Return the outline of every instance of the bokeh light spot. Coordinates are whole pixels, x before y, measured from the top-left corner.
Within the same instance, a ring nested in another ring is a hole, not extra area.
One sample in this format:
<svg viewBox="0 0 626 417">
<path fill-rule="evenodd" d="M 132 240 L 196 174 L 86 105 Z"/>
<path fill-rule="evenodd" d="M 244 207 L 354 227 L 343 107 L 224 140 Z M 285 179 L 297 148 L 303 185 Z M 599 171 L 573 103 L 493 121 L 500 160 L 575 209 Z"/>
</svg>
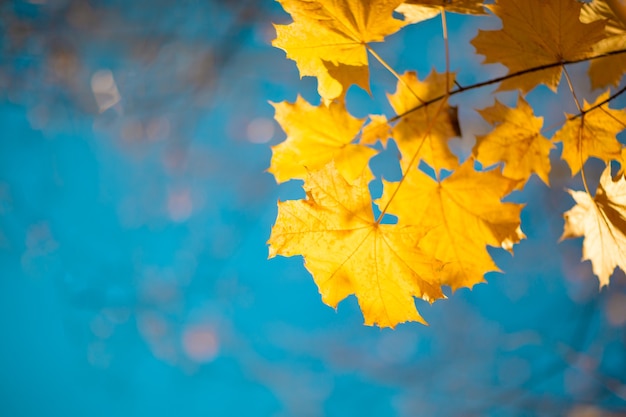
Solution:
<svg viewBox="0 0 626 417">
<path fill-rule="evenodd" d="M 216 333 L 210 326 L 204 325 L 191 325 L 184 330 L 182 337 L 182 343 L 185 354 L 192 360 L 198 363 L 204 363 L 212 361 L 217 356 L 218 350 L 218 341 Z"/>
<path fill-rule="evenodd" d="M 269 119 L 265 118 L 254 118 L 248 125 L 246 130 L 246 134 L 247 138 L 251 143 L 255 143 L 260 144 L 269 142 L 272 138 L 275 130 L 273 121 Z"/>
</svg>

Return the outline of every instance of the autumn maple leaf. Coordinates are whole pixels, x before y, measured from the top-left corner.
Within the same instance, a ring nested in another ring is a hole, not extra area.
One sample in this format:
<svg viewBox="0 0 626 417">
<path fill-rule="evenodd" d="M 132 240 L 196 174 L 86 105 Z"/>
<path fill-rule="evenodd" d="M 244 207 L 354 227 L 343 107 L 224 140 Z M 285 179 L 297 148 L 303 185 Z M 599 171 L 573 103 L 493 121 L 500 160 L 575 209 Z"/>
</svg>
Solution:
<svg viewBox="0 0 626 417">
<path fill-rule="evenodd" d="M 298 96 L 294 103 L 283 102 L 274 104 L 275 112 L 275 118 L 287 134 L 286 140 L 272 148 L 273 154 L 269 170 L 279 183 L 292 179 L 302 179 L 306 177 L 308 170 L 317 170 L 334 160 L 340 172 L 350 181 L 354 180 L 366 170 L 369 159 L 377 152 L 373 149 L 362 145 L 351 143 L 359 132 L 363 122 L 349 114 L 342 103 L 332 103 L 328 106 L 323 105 L 314 106 L 305 101 L 302 97 Z"/>
<path fill-rule="evenodd" d="M 450 139 L 461 135 L 457 115 L 457 108 L 450 106 L 444 98 L 413 111 L 417 106 L 442 96 L 454 85 L 454 73 L 447 75 L 434 71 L 421 82 L 414 71 L 409 71 L 401 76 L 398 82 L 396 92 L 388 96 L 389 101 L 397 114 L 405 114 L 393 128 L 393 136 L 402 155 L 402 163 L 405 164 L 411 161 L 416 152 L 420 152 L 418 157 L 436 170 L 443 169 L 452 169 L 458 165 L 458 159 L 450 150 L 447 143 Z"/>
<path fill-rule="evenodd" d="M 626 128 L 626 110 L 609 109 L 606 103 L 609 96 L 608 91 L 597 98 L 595 102 L 590 104 L 585 101 L 583 105 L 584 115 L 577 117 L 566 114 L 567 120 L 564 125 L 553 137 L 553 141 L 563 143 L 562 157 L 569 165 L 573 176 L 579 171 L 589 157 L 596 157 L 605 161 L 617 160 L 621 158 L 622 145 L 616 140 L 616 135 Z M 592 107 L 597 107 L 589 111 Z"/>
<path fill-rule="evenodd" d="M 610 165 L 608 165 L 602 174 L 596 194 L 593 198 L 585 192 L 568 190 L 577 204 L 564 214 L 565 221 L 562 239 L 580 237 L 584 236 L 583 247 L 583 260 L 590 260 L 594 274 L 599 278 L 600 287 L 609 284 L 609 279 L 617 266 L 626 272 L 626 179 L 622 176 L 616 181 L 612 181 Z"/>
<path fill-rule="evenodd" d="M 496 127 L 489 134 L 476 137 L 476 144 L 473 151 L 478 161 L 487 166 L 500 162 L 504 162 L 503 174 L 509 178 L 522 180 L 521 184 L 525 183 L 534 171 L 545 184 L 549 186 L 549 179 L 550 165 L 549 154 L 554 145 L 540 133 L 544 119 L 534 116 L 532 107 L 519 95 L 516 108 L 510 108 L 501 103 L 496 99 L 494 105 L 478 111 L 484 119 Z"/>
<path fill-rule="evenodd" d="M 603 22 L 582 23 L 579 18 L 582 4 L 575 0 L 498 0 L 495 5 L 485 6 L 502 20 L 502 30 L 481 30 L 471 42 L 478 53 L 485 56 L 484 63 L 500 63 L 506 66 L 511 74 L 534 67 L 562 62 L 582 59 L 590 56 L 594 44 L 605 37 Z M 501 84 L 499 90 L 520 89 L 524 92 L 528 92 L 542 82 L 555 91 L 561 76 L 562 68 L 558 66 L 504 80 Z"/>
<path fill-rule="evenodd" d="M 292 200 L 278 203 L 278 216 L 270 237 L 270 258 L 277 255 L 288 256 L 300 255 L 304 257 L 306 267 L 312 275 L 326 304 L 334 307 L 351 293 L 356 295 L 367 325 L 377 324 L 382 327 L 393 327 L 400 322 L 411 321 L 426 322 L 417 311 L 413 297 L 418 297 L 431 302 L 444 296 L 438 284 L 437 272 L 441 265 L 434 258 L 423 253 L 416 244 L 426 231 L 423 227 L 379 224 L 373 217 L 372 206 L 367 177 L 361 175 L 352 186 L 340 175 L 332 162 L 319 171 L 311 172 L 305 180 L 304 186 L 307 196 L 306 200 Z"/>
<path fill-rule="evenodd" d="M 416 168 L 409 173 L 401 184 L 384 181 L 383 195 L 378 203 L 390 213 L 398 216 L 398 225 L 420 225 L 430 230 L 419 243 L 420 249 L 445 263 L 440 278 L 442 284 L 451 286 L 454 290 L 461 287 L 471 287 L 477 283 L 483 282 L 484 273 L 498 270 L 486 248 L 487 245 L 511 249 L 513 245 L 525 237 L 520 228 L 520 213 L 523 206 L 519 204 L 504 203 L 500 200 L 516 186 L 517 181 L 502 176 L 498 170 L 479 172 L 474 170 L 473 165 L 474 161 L 470 159 L 463 164 L 451 175 L 439 183 Z"/>
<path fill-rule="evenodd" d="M 393 11 L 403 0 L 279 0 L 284 9 L 293 17 L 293 23 L 286 25 L 275 25 L 277 36 L 272 45 L 284 50 L 289 58 L 296 62 L 301 76 L 317 76 L 319 94 L 327 101 L 342 96 L 350 85 L 356 84 L 369 92 L 369 76 L 367 50 L 369 43 L 383 41 L 385 37 L 394 33 L 403 27 L 406 23 L 393 17 Z"/>
</svg>

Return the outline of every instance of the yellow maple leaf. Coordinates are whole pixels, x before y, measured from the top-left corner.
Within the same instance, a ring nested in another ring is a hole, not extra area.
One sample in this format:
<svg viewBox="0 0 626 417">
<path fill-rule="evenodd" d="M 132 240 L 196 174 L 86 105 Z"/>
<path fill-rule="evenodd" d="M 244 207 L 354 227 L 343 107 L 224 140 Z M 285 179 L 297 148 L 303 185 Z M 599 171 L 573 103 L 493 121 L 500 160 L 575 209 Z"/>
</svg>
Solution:
<svg viewBox="0 0 626 417">
<path fill-rule="evenodd" d="M 482 0 L 406 0 L 404 3 L 397 7 L 396 11 L 404 15 L 404 20 L 409 23 L 417 23 L 437 16 L 443 8 L 448 12 L 464 14 L 470 14 L 481 15 L 485 14 Z"/>
<path fill-rule="evenodd" d="M 393 136 L 402 155 L 402 163 L 407 164 L 418 151 L 420 158 L 436 170 L 443 169 L 451 170 L 458 165 L 458 159 L 449 149 L 447 142 L 454 137 L 460 136 L 460 129 L 457 116 L 457 108 L 440 100 L 404 115 L 393 128 Z M 401 76 L 395 93 L 388 95 L 389 102 L 397 114 L 402 114 L 425 102 L 435 99 L 445 94 L 454 84 L 454 73 L 447 75 L 433 71 L 421 82 L 414 71 L 407 72 Z M 446 78 L 448 82 L 448 90 L 446 86 Z"/>
<path fill-rule="evenodd" d="M 367 43 L 383 41 L 385 37 L 396 32 L 407 23 L 393 17 L 393 11 L 403 0 L 279 0 L 284 9 L 293 17 L 293 23 L 286 25 L 275 25 L 277 36 L 272 45 L 284 50 L 289 58 L 296 62 L 301 76 L 317 76 L 319 94 L 327 101 L 340 97 L 350 85 L 356 84 L 369 92 L 369 80 Z"/>
<path fill-rule="evenodd" d="M 608 165 L 602 175 L 594 198 L 585 192 L 568 190 L 577 204 L 564 214 L 565 221 L 562 239 L 580 237 L 584 236 L 583 247 L 583 260 L 590 260 L 594 274 L 599 278 L 600 287 L 609 284 L 609 279 L 617 266 L 626 272 L 626 179 L 622 176 L 616 181 L 612 181 L 610 165 Z"/>
<path fill-rule="evenodd" d="M 411 321 L 426 323 L 417 311 L 413 297 L 419 297 L 431 302 L 444 297 L 435 275 L 440 265 L 437 261 L 423 253 L 416 247 L 416 243 L 424 233 L 423 227 L 378 224 L 373 217 L 371 197 L 368 188 L 368 178 L 362 176 L 351 186 L 331 163 L 319 171 L 310 173 L 304 182 L 307 200 L 292 200 L 278 203 L 278 216 L 269 240 L 269 258 L 279 255 L 286 256 L 303 255 L 307 269 L 312 275 L 326 304 L 336 307 L 340 301 L 352 294 L 356 295 L 367 325 L 377 324 L 381 327 L 393 327 L 400 322 Z"/>
<path fill-rule="evenodd" d="M 535 67 L 571 60 L 583 59 L 591 55 L 593 45 L 605 37 L 604 30 L 604 22 L 583 23 L 579 20 L 581 3 L 575 0 L 498 0 L 495 5 L 485 6 L 502 20 L 502 30 L 481 30 L 471 42 L 479 53 L 485 56 L 484 63 L 500 63 L 509 68 L 509 74 Z M 499 90 L 520 89 L 524 92 L 528 92 L 542 82 L 556 92 L 562 71 L 561 66 L 530 73 L 502 81 Z"/>
<path fill-rule="evenodd" d="M 605 0 L 596 0 L 584 4 L 581 11 L 581 21 L 586 22 L 592 22 L 606 19 L 606 39 L 602 40 L 593 46 L 594 53 L 599 54 L 617 50 L 626 49 L 626 24 L 618 17 L 610 6 Z M 626 54 L 621 54 L 593 60 L 590 62 L 589 73 L 591 84 L 594 89 L 599 88 L 603 88 L 612 85 L 617 86 L 621 78 L 626 71 Z"/>
<path fill-rule="evenodd" d="M 442 261 L 444 265 L 441 275 L 441 283 L 456 289 L 462 287 L 469 287 L 484 281 L 483 275 L 490 271 L 499 271 L 486 249 L 487 245 L 501 247 L 510 250 L 513 245 L 525 237 L 520 228 L 520 214 L 523 204 L 504 203 L 500 200 L 515 187 L 518 182 L 502 176 L 498 170 L 478 172 L 473 169 L 474 160 L 470 159 L 463 164 L 451 175 L 439 183 L 416 168 L 408 174 L 399 188 L 397 183 L 384 182 L 384 190 L 379 205 L 398 217 L 398 225 L 420 225 L 430 230 L 419 243 L 419 247 L 425 252 Z"/>
<path fill-rule="evenodd" d="M 541 134 L 543 118 L 534 116 L 532 107 L 519 95 L 516 108 L 510 108 L 501 103 L 496 99 L 493 106 L 478 111 L 485 120 L 496 127 L 487 135 L 477 136 L 477 141 L 473 151 L 478 161 L 487 166 L 500 162 L 504 162 L 503 174 L 509 178 L 521 180 L 522 185 L 527 181 L 534 171 L 545 184 L 549 186 L 549 179 L 550 165 L 549 154 L 554 145 Z"/>
<path fill-rule="evenodd" d="M 307 174 L 308 170 L 317 170 L 334 160 L 341 173 L 350 181 L 354 180 L 366 170 L 370 158 L 376 154 L 376 150 L 352 142 L 360 131 L 363 121 L 350 115 L 342 103 L 332 103 L 328 106 L 322 105 L 315 107 L 299 96 L 294 103 L 283 102 L 273 104 L 275 108 L 275 118 L 287 135 L 286 141 L 272 147 L 273 154 L 270 167 L 268 171 L 274 175 L 278 183 L 294 179 L 303 179 Z"/>
<path fill-rule="evenodd" d="M 385 115 L 369 115 L 370 121 L 363 129 L 359 143 L 366 145 L 373 145 L 380 141 L 385 148 L 387 144 L 387 141 L 391 136 L 392 129 Z"/>
<path fill-rule="evenodd" d="M 622 110 L 609 109 L 608 104 L 604 104 L 579 117 L 566 114 L 567 120 L 564 125 L 553 137 L 554 142 L 563 142 L 562 159 L 568 162 L 573 176 L 579 171 L 589 157 L 596 157 L 605 161 L 617 160 L 621 158 L 622 145 L 616 140 L 616 135 L 626 128 L 626 111 Z M 585 101 L 583 107 L 583 111 L 595 106 L 609 98 L 609 91 L 598 97 L 594 103 L 590 104 Z"/>
</svg>

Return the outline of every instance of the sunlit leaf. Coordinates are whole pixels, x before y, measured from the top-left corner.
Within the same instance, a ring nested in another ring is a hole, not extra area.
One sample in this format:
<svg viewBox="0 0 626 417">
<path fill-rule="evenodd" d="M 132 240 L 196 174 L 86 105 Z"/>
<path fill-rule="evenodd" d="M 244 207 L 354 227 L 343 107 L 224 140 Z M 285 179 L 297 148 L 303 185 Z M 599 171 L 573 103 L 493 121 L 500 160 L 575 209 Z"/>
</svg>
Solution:
<svg viewBox="0 0 626 417">
<path fill-rule="evenodd" d="M 437 272 L 442 265 L 432 257 L 422 252 L 416 244 L 426 231 L 422 226 L 402 226 L 378 224 L 373 216 L 367 177 L 359 177 L 352 186 L 343 178 L 332 163 L 320 171 L 310 173 L 305 180 L 306 199 L 279 202 L 277 219 L 268 242 L 270 246 L 270 257 L 302 255 L 307 269 L 312 275 L 326 304 L 336 307 L 340 301 L 353 293 L 357 296 L 366 324 L 392 328 L 399 323 L 409 321 L 425 322 L 416 309 L 413 297 L 419 297 L 431 302 L 444 296 L 438 284 Z"/>
<path fill-rule="evenodd" d="M 610 109 L 608 104 L 604 104 L 580 117 L 566 114 L 567 120 L 563 127 L 554 135 L 553 141 L 563 143 L 562 157 L 569 165 L 573 176 L 579 171 L 589 157 L 596 157 L 605 161 L 621 159 L 622 145 L 616 140 L 616 135 L 626 128 L 626 111 Z M 606 100 L 609 96 L 608 92 L 602 95 L 592 104 L 585 102 L 582 110 L 587 110 Z"/>
<path fill-rule="evenodd" d="M 522 184 L 526 182 L 534 171 L 548 186 L 550 167 L 549 153 L 553 147 L 552 143 L 541 134 L 543 119 L 534 115 L 532 109 L 526 101 L 520 96 L 516 108 L 509 108 L 496 100 L 494 105 L 478 111 L 487 122 L 494 126 L 494 130 L 486 135 L 478 136 L 474 151 L 478 161 L 487 166 L 500 162 L 504 162 L 503 174 L 509 178 L 522 180 Z"/>
<path fill-rule="evenodd" d="M 317 170 L 334 160 L 341 173 L 350 180 L 355 179 L 366 170 L 369 159 L 377 152 L 373 149 L 362 145 L 352 143 L 363 125 L 362 121 L 350 115 L 342 103 L 332 103 L 328 106 L 323 105 L 313 106 L 299 96 L 294 103 L 283 102 L 274 104 L 275 110 L 275 118 L 285 131 L 287 135 L 286 140 L 272 148 L 273 152 L 271 164 L 268 171 L 273 174 L 278 182 L 282 182 L 292 179 L 303 179 L 309 170 Z"/>
<path fill-rule="evenodd" d="M 580 237 L 584 237 L 583 246 L 583 260 L 591 260 L 593 271 L 598 278 L 601 287 L 609 284 L 610 277 L 616 268 L 626 271 L 626 179 L 621 175 L 617 181 L 612 181 L 610 165 L 608 165 L 602 174 L 595 197 L 581 191 L 569 191 L 577 204 L 564 214 L 565 222 L 562 239 Z"/>
<path fill-rule="evenodd" d="M 369 75 L 367 51 L 367 43 L 383 41 L 385 37 L 394 33 L 403 27 L 406 23 L 391 16 L 394 10 L 403 0 L 279 0 L 284 9 L 293 17 L 293 23 L 286 25 L 275 25 L 277 36 L 272 45 L 282 49 L 287 53 L 287 57 L 296 61 L 301 76 L 317 76 L 319 93 L 325 100 L 331 100 L 343 95 L 350 85 L 356 84 L 369 92 Z"/>
<path fill-rule="evenodd" d="M 501 63 L 509 69 L 509 74 L 533 67 L 557 63 L 562 61 L 582 59 L 591 55 L 594 44 L 605 38 L 604 22 L 581 23 L 579 17 L 582 4 L 575 0 L 498 0 L 495 5 L 485 6 L 502 20 L 502 30 L 480 30 L 472 42 L 478 53 L 485 56 L 484 63 Z M 559 82 L 562 70 L 560 66 L 555 67 L 504 80 L 500 86 L 501 90 L 519 89 L 526 93 L 542 83 L 555 90 Z"/>
<path fill-rule="evenodd" d="M 397 183 L 384 182 L 384 191 L 379 203 L 382 208 L 388 206 L 388 212 L 397 216 L 401 225 L 416 225 L 426 227 L 429 231 L 419 243 L 419 247 L 425 252 L 444 262 L 440 282 L 453 288 L 470 287 L 483 281 L 484 273 L 498 270 L 487 250 L 487 245 L 511 249 L 513 245 L 525 237 L 520 228 L 520 213 L 523 206 L 519 204 L 504 203 L 500 200 L 516 186 L 517 181 L 502 176 L 498 169 L 480 173 L 473 168 L 473 160 L 468 160 L 457 169 L 452 175 L 440 182 L 436 181 L 417 169 L 410 171 L 399 189 Z"/>
</svg>

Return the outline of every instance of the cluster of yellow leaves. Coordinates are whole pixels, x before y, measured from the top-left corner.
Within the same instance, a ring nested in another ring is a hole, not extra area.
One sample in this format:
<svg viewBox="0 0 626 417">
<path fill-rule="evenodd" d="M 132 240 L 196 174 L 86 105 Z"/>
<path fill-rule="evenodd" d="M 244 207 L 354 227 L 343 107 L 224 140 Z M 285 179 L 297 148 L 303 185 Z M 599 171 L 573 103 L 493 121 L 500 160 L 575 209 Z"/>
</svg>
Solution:
<svg viewBox="0 0 626 417">
<path fill-rule="evenodd" d="M 581 102 L 579 114 L 564 114 L 564 122 L 551 139 L 544 137 L 543 124 L 523 95 L 542 83 L 556 91 L 566 64 L 593 58 L 590 74 L 593 87 L 616 86 L 625 71 L 626 26 L 602 0 L 583 5 L 575 0 L 499 0 L 486 6 L 479 0 L 278 0 L 294 21 L 287 25 L 275 25 L 277 36 L 273 43 L 295 61 L 302 76 L 316 76 L 321 103 L 314 106 L 299 96 L 294 103 L 274 103 L 276 119 L 286 133 L 286 140 L 275 146 L 269 171 L 279 183 L 293 179 L 304 180 L 305 199 L 278 202 L 278 216 L 269 240 L 270 257 L 302 255 L 325 303 L 333 307 L 349 295 L 356 295 L 367 324 L 391 327 L 408 320 L 426 323 L 415 307 L 414 296 L 431 302 L 444 297 L 442 286 L 456 289 L 482 283 L 487 272 L 499 270 L 486 247 L 491 246 L 510 250 L 525 237 L 519 224 L 522 205 L 502 201 L 510 192 L 523 187 L 534 173 L 549 186 L 550 154 L 556 143 L 562 143 L 562 156 L 574 175 L 582 170 L 588 158 L 623 162 L 626 152 L 616 137 L 626 126 L 626 111 L 608 107 L 613 96 L 607 91 L 590 104 Z M 484 135 L 478 135 L 471 156 L 462 163 L 449 146 L 449 140 L 462 136 L 457 107 L 450 104 L 451 97 L 468 89 L 455 84 L 455 73 L 432 72 L 421 80 L 414 71 L 398 75 L 372 50 L 371 43 L 380 42 L 400 29 L 447 12 L 482 15 L 489 11 L 503 23 L 500 30 L 481 30 L 471 42 L 487 63 L 504 64 L 509 73 L 500 80 L 499 90 L 519 90 L 517 105 L 510 107 L 496 99 L 493 105 L 477 111 L 493 129 Z M 566 214 L 564 238 L 584 236 L 584 259 L 590 259 L 602 286 L 607 284 L 615 266 L 626 269 L 626 179 L 612 182 L 608 166 L 594 198 L 580 191 L 570 192 L 578 204 Z M 374 114 L 363 120 L 352 116 L 345 107 L 345 94 L 353 83 L 369 92 L 369 54 L 397 76 L 397 90 L 387 97 L 395 116 Z M 373 202 L 368 185 L 375 177 L 368 166 L 371 159 L 393 139 L 400 152 L 401 181 L 383 181 L 383 195 Z M 396 216 L 397 224 L 386 224 L 386 214 Z M 421 170 L 425 163 L 435 174 Z M 606 71 L 599 70 L 601 64 L 612 67 Z"/>
</svg>

